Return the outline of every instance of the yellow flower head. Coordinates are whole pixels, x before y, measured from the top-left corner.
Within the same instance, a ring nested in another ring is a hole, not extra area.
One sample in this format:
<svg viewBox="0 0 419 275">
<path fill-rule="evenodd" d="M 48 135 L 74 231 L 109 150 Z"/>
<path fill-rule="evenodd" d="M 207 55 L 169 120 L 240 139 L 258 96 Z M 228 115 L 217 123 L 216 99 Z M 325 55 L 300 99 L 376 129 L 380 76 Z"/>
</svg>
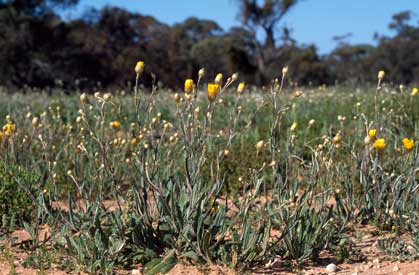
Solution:
<svg viewBox="0 0 419 275">
<path fill-rule="evenodd" d="M 138 61 L 135 67 L 135 71 L 137 75 L 139 75 L 144 71 L 145 63 L 142 61 Z"/>
<path fill-rule="evenodd" d="M 380 70 L 378 73 L 378 79 L 382 80 L 383 79 L 385 75 L 385 71 L 384 70 Z"/>
<path fill-rule="evenodd" d="M 0 143 L 2 141 L 3 137 L 3 133 L 4 132 L 0 131 Z"/>
<path fill-rule="evenodd" d="M 217 84 L 221 84 L 223 76 L 221 73 L 218 73 L 216 76 L 215 80 L 213 81 Z"/>
<path fill-rule="evenodd" d="M 415 144 L 414 140 L 413 139 L 405 138 L 402 140 L 404 148 L 409 151 L 412 150 Z"/>
<path fill-rule="evenodd" d="M 419 90 L 417 87 L 414 87 L 412 90 L 411 95 L 414 96 L 418 94 Z"/>
<path fill-rule="evenodd" d="M 375 129 L 370 129 L 368 132 L 368 136 L 373 139 L 376 137 L 377 130 Z"/>
<path fill-rule="evenodd" d="M 193 89 L 194 83 L 192 79 L 186 79 L 185 82 L 184 86 L 184 90 L 186 94 L 190 94 L 191 93 Z"/>
<path fill-rule="evenodd" d="M 214 101 L 215 100 L 217 95 L 219 91 L 219 84 L 215 83 L 209 83 L 208 86 L 208 98 L 210 101 Z"/>
<path fill-rule="evenodd" d="M 377 150 L 384 150 L 386 146 L 386 144 L 385 139 L 381 138 L 380 138 L 376 140 L 373 145 L 373 148 Z"/>
<path fill-rule="evenodd" d="M 16 128 L 15 124 L 12 123 L 8 123 L 3 126 L 3 130 L 6 135 L 11 135 L 15 132 Z"/>
<path fill-rule="evenodd" d="M 293 132 L 295 131 L 298 125 L 298 123 L 297 122 L 293 122 L 293 123 L 290 128 L 290 131 Z"/>
<path fill-rule="evenodd" d="M 116 129 L 118 129 L 120 127 L 121 123 L 118 121 L 112 121 L 110 124 L 111 128 Z"/>
<path fill-rule="evenodd" d="M 240 82 L 237 88 L 237 93 L 240 95 L 243 93 L 246 85 L 245 82 Z"/>
</svg>

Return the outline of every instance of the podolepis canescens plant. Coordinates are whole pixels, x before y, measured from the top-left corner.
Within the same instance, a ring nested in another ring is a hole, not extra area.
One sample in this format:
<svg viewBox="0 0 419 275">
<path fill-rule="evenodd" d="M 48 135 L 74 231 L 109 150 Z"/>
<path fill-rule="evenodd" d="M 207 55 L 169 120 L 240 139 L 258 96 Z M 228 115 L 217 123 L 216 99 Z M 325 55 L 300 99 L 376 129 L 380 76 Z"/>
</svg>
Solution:
<svg viewBox="0 0 419 275">
<path fill-rule="evenodd" d="M 237 73 L 223 79 L 223 74 L 217 74 L 213 83 L 204 83 L 205 70 L 201 69 L 195 79 L 185 79 L 183 91 L 172 94 L 142 89 L 140 84 L 146 71 L 145 62 L 139 61 L 135 67 L 136 83 L 133 97 L 120 92 L 97 92 L 93 95 L 83 93 L 77 98 L 63 97 L 48 101 L 41 97 L 24 114 L 17 108 L 6 118 L 0 132 L 0 160 L 40 175 L 40 195 L 30 199 L 42 218 L 27 221 L 29 227 L 38 228 L 47 218 L 53 234 L 48 240 L 64 254 L 62 260 L 69 269 L 110 275 L 115 269 L 142 263 L 146 274 L 168 271 L 177 261 L 189 261 L 196 264 L 215 263 L 241 269 L 260 263 L 269 265 L 274 257 L 303 264 L 306 259 L 316 259 L 323 250 L 334 251 L 350 228 L 347 223 L 372 222 L 386 230 L 413 232 L 417 221 L 411 214 L 418 212 L 418 172 L 417 117 L 409 108 L 414 108 L 414 98 L 410 95 L 385 95 L 385 72 L 378 73 L 378 83 L 374 94 L 338 93 L 335 87 L 316 91 L 287 89 L 288 67 L 283 68 L 281 76 L 260 92 L 240 81 Z M 19 174 L 11 176 L 25 192 L 29 190 Z M 33 241 L 35 248 L 43 242 Z M 35 240 L 37 230 L 31 230 Z M 337 94 L 342 103 L 336 102 Z"/>
</svg>

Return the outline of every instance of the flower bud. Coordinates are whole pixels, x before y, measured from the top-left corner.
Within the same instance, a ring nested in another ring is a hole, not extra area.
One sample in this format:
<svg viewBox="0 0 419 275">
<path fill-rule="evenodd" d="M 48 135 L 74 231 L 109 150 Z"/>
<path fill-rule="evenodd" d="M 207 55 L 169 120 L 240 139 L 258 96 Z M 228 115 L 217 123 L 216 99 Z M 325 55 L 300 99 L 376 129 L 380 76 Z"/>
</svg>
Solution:
<svg viewBox="0 0 419 275">
<path fill-rule="evenodd" d="M 80 101 L 84 106 L 84 104 L 88 104 L 89 102 L 88 97 L 86 93 L 84 93 L 80 95 Z"/>
<path fill-rule="evenodd" d="M 378 79 L 381 80 L 383 79 L 385 75 L 385 71 L 384 70 L 380 70 L 378 73 Z"/>
<path fill-rule="evenodd" d="M 238 79 L 239 75 L 238 73 L 234 73 L 231 78 L 232 81 L 236 81 Z"/>
<path fill-rule="evenodd" d="M 194 83 L 192 79 L 186 79 L 184 85 L 184 90 L 186 94 L 188 94 L 192 93 L 194 85 Z"/>
<path fill-rule="evenodd" d="M 256 148 L 257 152 L 259 152 L 264 149 L 265 145 L 264 141 L 262 140 L 261 140 L 256 144 Z"/>
<path fill-rule="evenodd" d="M 142 61 L 138 61 L 135 67 L 135 71 L 137 75 L 143 74 L 141 73 L 144 71 L 145 63 Z"/>
<path fill-rule="evenodd" d="M 220 85 L 222 81 L 223 75 L 220 73 L 219 72 L 216 76 L 215 81 L 214 79 L 215 84 L 219 84 Z"/>
<path fill-rule="evenodd" d="M 237 88 L 237 93 L 240 95 L 243 93 L 246 85 L 245 82 L 241 82 L 241 84 L 240 82 Z"/>
<path fill-rule="evenodd" d="M 203 78 L 205 75 L 205 69 L 203 68 L 201 68 L 198 73 L 199 78 Z"/>
<path fill-rule="evenodd" d="M 103 96 L 103 100 L 106 102 L 108 102 L 111 98 L 112 97 L 111 93 L 105 93 Z"/>
</svg>

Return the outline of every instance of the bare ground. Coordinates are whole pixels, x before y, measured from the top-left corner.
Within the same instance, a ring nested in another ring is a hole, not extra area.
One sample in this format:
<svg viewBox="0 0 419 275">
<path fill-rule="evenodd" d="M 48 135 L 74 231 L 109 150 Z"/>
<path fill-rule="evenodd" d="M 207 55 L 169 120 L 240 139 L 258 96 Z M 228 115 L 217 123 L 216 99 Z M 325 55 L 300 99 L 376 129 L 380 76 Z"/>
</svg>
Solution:
<svg viewBox="0 0 419 275">
<path fill-rule="evenodd" d="M 338 264 L 338 270 L 333 274 L 340 275 L 419 275 L 419 260 L 411 262 L 399 262 L 389 260 L 376 246 L 377 240 L 385 236 L 374 236 L 368 232 L 375 230 L 369 227 L 365 227 L 357 230 L 363 230 L 365 233 L 360 241 L 356 243 L 357 248 L 367 257 L 363 262 Z M 7 244 L 0 245 L 2 250 L 0 254 L 0 275 L 18 274 L 25 275 L 33 275 L 44 274 L 59 275 L 70 274 L 61 270 L 55 266 L 41 274 L 38 269 L 24 268 L 22 264 L 27 255 L 25 252 L 15 247 L 10 248 L 9 257 L 5 256 Z M 256 268 L 246 273 L 252 275 L 291 275 L 295 274 L 310 275 L 328 274 L 325 268 L 328 263 L 334 263 L 334 259 L 328 255 L 322 255 L 321 262 L 316 264 L 310 263 L 302 269 L 296 270 L 285 269 L 281 262 L 280 258 L 267 265 Z M 178 264 L 167 274 L 171 275 L 186 274 L 195 275 L 228 275 L 243 274 L 226 268 L 218 266 L 199 267 L 182 264 Z M 24 229 L 13 232 L 12 236 L 17 238 L 21 242 L 29 239 L 29 235 Z M 130 270 L 120 270 L 116 273 L 122 275 L 135 274 L 141 274 L 141 266 Z M 49 229 L 43 226 L 42 230 L 48 233 Z M 13 273 L 13 265 L 16 273 Z M 80 275 L 85 273 L 76 273 Z"/>
</svg>

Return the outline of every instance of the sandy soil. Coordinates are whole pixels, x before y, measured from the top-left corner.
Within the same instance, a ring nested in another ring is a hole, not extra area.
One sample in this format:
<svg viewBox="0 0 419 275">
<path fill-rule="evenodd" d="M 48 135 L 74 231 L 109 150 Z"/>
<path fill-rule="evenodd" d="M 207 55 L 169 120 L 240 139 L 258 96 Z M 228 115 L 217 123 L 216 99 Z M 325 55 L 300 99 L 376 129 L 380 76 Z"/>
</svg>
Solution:
<svg viewBox="0 0 419 275">
<path fill-rule="evenodd" d="M 366 232 L 359 243 L 356 244 L 357 248 L 367 257 L 364 261 L 359 263 L 351 263 L 337 264 L 338 270 L 333 274 L 338 275 L 419 275 L 419 260 L 412 262 L 400 262 L 390 261 L 376 246 L 377 240 L 385 236 L 375 236 L 367 233 L 374 229 L 366 227 L 362 229 Z M 286 269 L 281 264 L 281 259 L 279 258 L 266 266 L 259 267 L 246 273 L 252 275 L 291 275 L 295 274 L 302 275 L 313 275 L 328 274 L 325 267 L 331 263 L 335 263 L 333 258 L 327 257 L 330 255 L 322 255 L 321 264 L 309 264 L 304 268 L 298 271 Z M 8 259 L 0 252 L 0 275 L 6 275 L 11 274 L 11 263 L 15 266 L 16 274 L 27 275 L 36 275 L 40 274 L 38 270 L 23 267 L 22 263 L 26 257 L 25 253 L 13 247 L 11 250 L 13 257 Z M 168 274 L 171 275 L 186 274 L 195 275 L 229 275 L 242 274 L 219 266 L 199 267 L 181 264 L 177 264 Z M 24 229 L 13 232 L 13 236 L 19 239 L 19 241 L 24 241 L 30 239 L 28 234 Z M 130 270 L 120 270 L 116 273 L 122 275 L 135 274 L 141 274 L 141 267 Z M 69 274 L 54 267 L 42 274 L 60 275 Z M 44 226 L 42 229 L 48 237 L 49 228 Z M 0 244 L 0 249 L 5 249 L 5 243 Z M 77 273 L 81 275 L 85 273 Z"/>
</svg>

